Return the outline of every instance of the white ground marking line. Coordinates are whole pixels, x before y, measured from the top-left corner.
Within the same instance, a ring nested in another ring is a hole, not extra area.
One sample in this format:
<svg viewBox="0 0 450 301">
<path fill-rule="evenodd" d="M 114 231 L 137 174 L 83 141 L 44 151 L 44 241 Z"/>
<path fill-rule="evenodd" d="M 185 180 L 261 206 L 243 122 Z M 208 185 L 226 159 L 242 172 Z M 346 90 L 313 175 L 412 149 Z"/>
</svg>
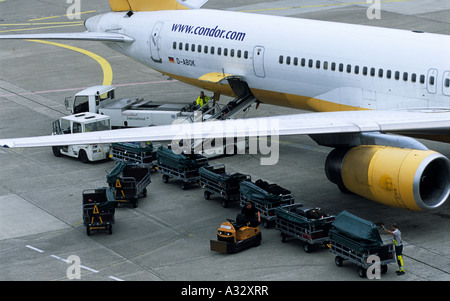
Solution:
<svg viewBox="0 0 450 301">
<path fill-rule="evenodd" d="M 85 266 L 84 265 L 80 265 L 80 267 L 86 270 L 90 271 L 94 273 L 99 273 L 99 271 Z M 55 259 L 60 260 L 66 263 L 68 263 L 67 259 L 65 259 L 56 255 L 53 255 L 53 254 L 49 256 Z M 44 251 L 30 245 L 26 245 L 27 248 L 31 249 L 40 253 L 43 253 Z M 125 280 L 112 276 L 108 276 L 110 279 L 118 281 L 125 281 Z"/>
<path fill-rule="evenodd" d="M 38 253 L 43 253 L 44 251 L 30 245 L 28 245 L 24 246 L 35 251 L 40 252 Z"/>
</svg>

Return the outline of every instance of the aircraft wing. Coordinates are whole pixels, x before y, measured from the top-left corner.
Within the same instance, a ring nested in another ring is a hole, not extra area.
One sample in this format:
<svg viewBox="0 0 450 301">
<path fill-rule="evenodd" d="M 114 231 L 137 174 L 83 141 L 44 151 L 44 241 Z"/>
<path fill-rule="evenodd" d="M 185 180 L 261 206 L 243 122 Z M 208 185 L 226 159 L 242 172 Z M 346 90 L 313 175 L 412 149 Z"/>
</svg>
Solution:
<svg viewBox="0 0 450 301">
<path fill-rule="evenodd" d="M 114 42 L 131 43 L 135 40 L 123 34 L 117 33 L 93 32 L 87 32 L 69 33 L 57 33 L 35 34 L 30 34 L 8 35 L 0 35 L 0 39 L 45 39 L 68 40 L 82 40 L 93 41 Z"/>
<path fill-rule="evenodd" d="M 11 148 L 51 146 L 124 142 L 151 141 L 168 141 L 182 139 L 269 136 L 277 135 L 320 134 L 370 132 L 413 131 L 417 130 L 426 131 L 437 131 L 450 134 L 450 111 L 430 112 L 380 111 L 347 111 L 339 112 L 311 113 L 254 118 L 179 124 L 140 128 L 132 128 L 76 134 L 55 135 L 23 138 L 0 139 L 0 146 Z"/>
</svg>

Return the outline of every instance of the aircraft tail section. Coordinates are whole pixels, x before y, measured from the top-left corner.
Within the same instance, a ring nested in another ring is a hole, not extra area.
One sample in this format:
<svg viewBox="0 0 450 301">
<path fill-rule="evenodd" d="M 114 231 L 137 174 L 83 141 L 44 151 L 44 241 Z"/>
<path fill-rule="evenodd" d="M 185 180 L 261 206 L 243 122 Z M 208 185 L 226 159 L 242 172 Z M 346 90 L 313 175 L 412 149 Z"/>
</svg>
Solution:
<svg viewBox="0 0 450 301">
<path fill-rule="evenodd" d="M 209 0 L 109 0 L 110 6 L 112 11 L 149 11 L 170 10 L 191 9 L 195 9 L 199 8 Z"/>
</svg>

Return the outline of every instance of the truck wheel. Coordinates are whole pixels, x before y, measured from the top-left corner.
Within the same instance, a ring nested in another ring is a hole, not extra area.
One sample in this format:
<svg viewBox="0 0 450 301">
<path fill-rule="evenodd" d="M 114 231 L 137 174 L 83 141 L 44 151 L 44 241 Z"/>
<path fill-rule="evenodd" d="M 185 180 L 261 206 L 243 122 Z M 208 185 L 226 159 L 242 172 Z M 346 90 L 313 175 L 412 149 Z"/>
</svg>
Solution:
<svg viewBox="0 0 450 301">
<path fill-rule="evenodd" d="M 81 150 L 79 154 L 79 158 L 81 161 L 81 162 L 86 164 L 89 163 L 89 160 L 85 151 L 83 150 Z"/>
<path fill-rule="evenodd" d="M 61 157 L 61 151 L 60 147 L 56 146 L 52 146 L 52 150 L 55 157 Z"/>
</svg>

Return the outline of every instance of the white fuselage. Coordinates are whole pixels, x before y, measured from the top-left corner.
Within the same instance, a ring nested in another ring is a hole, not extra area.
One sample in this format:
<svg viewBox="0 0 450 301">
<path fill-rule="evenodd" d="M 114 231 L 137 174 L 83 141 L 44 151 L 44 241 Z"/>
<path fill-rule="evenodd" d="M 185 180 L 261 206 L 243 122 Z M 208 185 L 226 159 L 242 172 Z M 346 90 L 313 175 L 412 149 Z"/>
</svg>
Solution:
<svg viewBox="0 0 450 301">
<path fill-rule="evenodd" d="M 450 109 L 450 36 L 321 21 L 201 9 L 175 11 L 136 12 L 130 18 L 123 12 L 108 13 L 88 19 L 85 24 L 89 31 L 106 31 L 122 33 L 134 39 L 134 43 L 106 43 L 112 48 L 176 79 L 219 93 L 233 95 L 232 91 L 226 82 L 213 83 L 197 80 L 203 75 L 213 72 L 221 72 L 238 76 L 247 83 L 251 91 L 261 102 L 315 111 L 333 111 L 366 109 L 375 110 L 430 109 Z"/>
</svg>

